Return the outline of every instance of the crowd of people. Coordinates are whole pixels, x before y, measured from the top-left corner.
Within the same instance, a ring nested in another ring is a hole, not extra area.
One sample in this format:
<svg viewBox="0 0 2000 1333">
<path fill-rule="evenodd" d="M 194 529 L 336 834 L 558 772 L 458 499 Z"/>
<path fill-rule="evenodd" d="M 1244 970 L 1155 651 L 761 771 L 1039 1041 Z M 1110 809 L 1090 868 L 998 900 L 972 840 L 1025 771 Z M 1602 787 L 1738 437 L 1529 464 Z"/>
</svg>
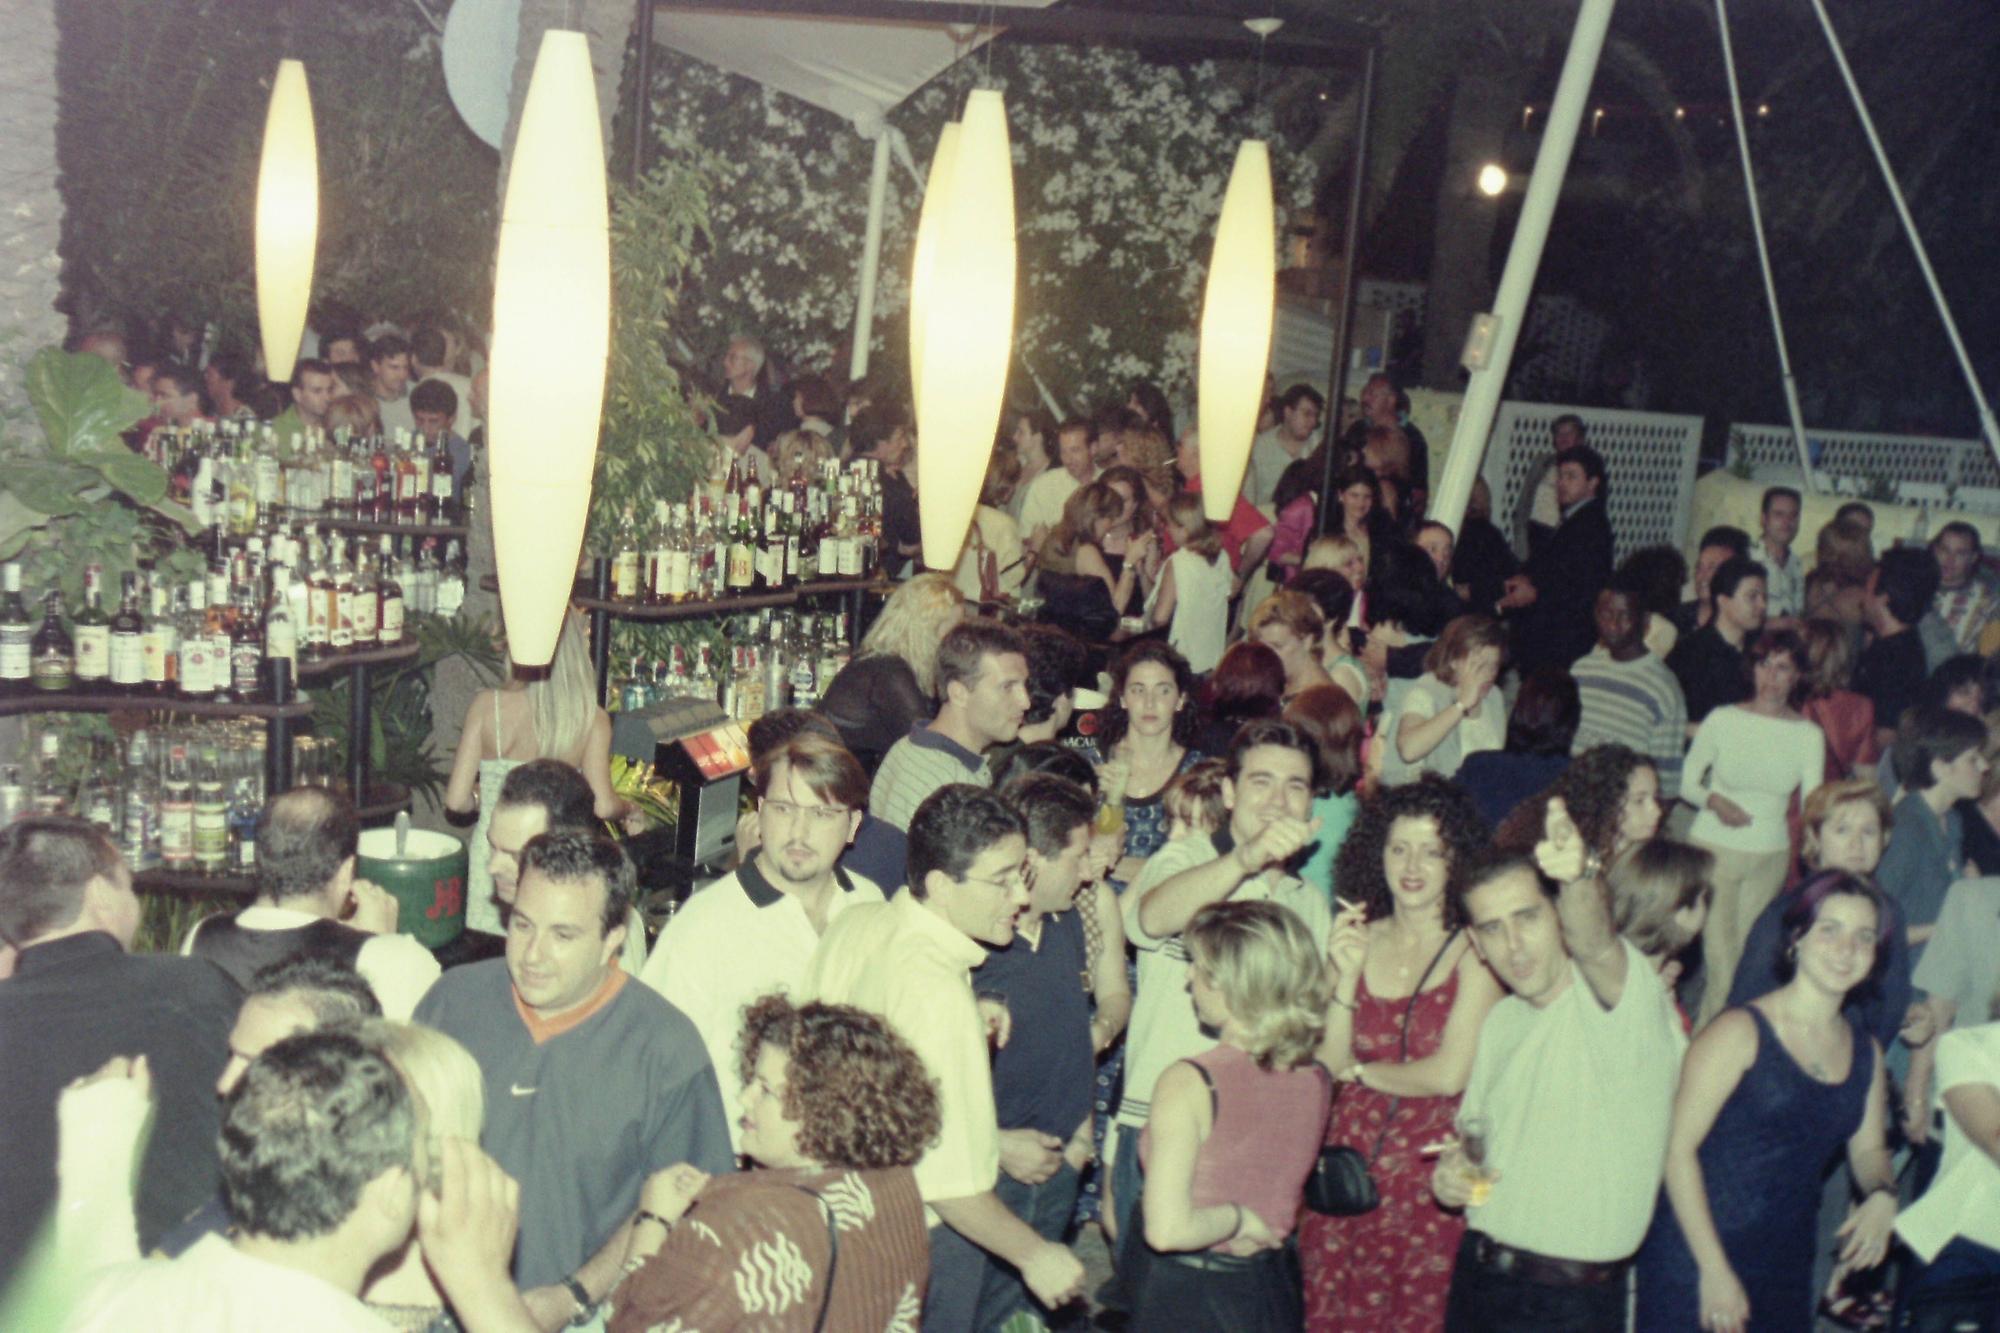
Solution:
<svg viewBox="0 0 2000 1333">
<path fill-rule="evenodd" d="M 1798 494 L 1767 492 L 1760 534 L 1706 532 L 1692 569 L 1663 547 L 1615 561 L 1606 464 L 1573 417 L 1504 529 L 1483 490 L 1457 532 L 1423 518 L 1430 454 L 1388 377 L 1372 377 L 1347 425 L 1306 385 L 1275 395 L 1229 522 L 1204 517 L 1197 442 L 1150 385 L 1092 419 L 1009 418 L 965 567 L 909 569 L 815 709 L 776 709 L 749 727 L 753 792 L 730 865 L 647 938 L 632 859 L 605 826 L 624 812 L 601 778 L 603 715 L 522 686 L 477 699 L 447 799 L 481 822 L 474 959 L 448 969 L 395 937 L 395 901 L 355 877 L 356 816 L 337 794 L 306 788 L 271 800 L 258 827 L 258 903 L 196 924 L 179 958 L 130 953 L 139 911 L 117 850 L 86 823 L 31 816 L 0 830 L 0 1030 L 6 1044 L 0 1280 L 68 1328 L 247 1328 L 988 1330 L 1090 1318 L 1140 1330 L 1579 1331 L 1994 1327 L 2000 1292 L 2000 879 L 2000 734 L 1988 717 L 2000 604 L 1967 524 L 1876 554 L 1866 506 L 1850 506 L 1800 555 Z M 764 448 L 801 429 L 877 456 L 911 494 L 909 528 L 882 548 L 916 557 L 909 427 L 876 404 L 853 416 L 817 383 L 772 389 L 760 348 L 736 339 L 722 365 Z M 1116 1276 L 1089 1294 L 1075 1238 L 1101 1228 Z"/>
</svg>

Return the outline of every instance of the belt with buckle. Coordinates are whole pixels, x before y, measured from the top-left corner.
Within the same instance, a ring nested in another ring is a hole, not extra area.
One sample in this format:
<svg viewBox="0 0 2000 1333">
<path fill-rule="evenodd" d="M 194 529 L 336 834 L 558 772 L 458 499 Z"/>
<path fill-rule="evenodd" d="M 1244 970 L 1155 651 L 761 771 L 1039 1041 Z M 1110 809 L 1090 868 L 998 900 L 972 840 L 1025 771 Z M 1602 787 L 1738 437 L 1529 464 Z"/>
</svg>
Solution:
<svg viewBox="0 0 2000 1333">
<path fill-rule="evenodd" d="M 1502 1244 L 1481 1233 L 1472 1232 L 1474 1260 L 1483 1268 L 1540 1285 L 1560 1287 L 1598 1286 L 1622 1280 L 1632 1262 L 1628 1259 L 1610 1263 L 1581 1261 L 1548 1256 Z"/>
</svg>

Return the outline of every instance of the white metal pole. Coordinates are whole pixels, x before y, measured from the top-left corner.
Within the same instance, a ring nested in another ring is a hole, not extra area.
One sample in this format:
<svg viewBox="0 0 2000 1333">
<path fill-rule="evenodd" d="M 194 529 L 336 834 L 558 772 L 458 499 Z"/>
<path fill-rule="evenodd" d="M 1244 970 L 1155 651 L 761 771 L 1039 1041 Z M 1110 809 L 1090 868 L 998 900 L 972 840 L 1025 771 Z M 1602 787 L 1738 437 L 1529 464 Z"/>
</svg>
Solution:
<svg viewBox="0 0 2000 1333">
<path fill-rule="evenodd" d="M 888 127 L 878 122 L 876 128 L 864 246 L 861 259 L 849 374 L 850 380 L 861 380 L 868 370 L 891 151 L 891 139 Z"/>
<path fill-rule="evenodd" d="M 1735 65 L 1725 0 L 1715 0 L 1719 33 L 1751 223 L 1767 299 L 1781 375 L 1781 382 L 1805 488 L 1809 492 L 1817 490 L 1794 371 L 1789 356 L 1752 164 L 1741 91 Z"/>
<path fill-rule="evenodd" d="M 1811 1 L 1904 229 L 1973 398 L 1984 436 L 1996 459 L 2000 462 L 2000 429 L 1960 335 L 1925 248 L 1833 26 L 1821 0 Z"/>
<path fill-rule="evenodd" d="M 1613 9 L 1615 0 L 1583 0 L 1495 299 L 1493 313 L 1497 326 L 1485 365 L 1471 374 L 1440 481 L 1431 495 L 1429 515 L 1457 532 L 1477 477 L 1554 212 L 1563 183 Z"/>
</svg>

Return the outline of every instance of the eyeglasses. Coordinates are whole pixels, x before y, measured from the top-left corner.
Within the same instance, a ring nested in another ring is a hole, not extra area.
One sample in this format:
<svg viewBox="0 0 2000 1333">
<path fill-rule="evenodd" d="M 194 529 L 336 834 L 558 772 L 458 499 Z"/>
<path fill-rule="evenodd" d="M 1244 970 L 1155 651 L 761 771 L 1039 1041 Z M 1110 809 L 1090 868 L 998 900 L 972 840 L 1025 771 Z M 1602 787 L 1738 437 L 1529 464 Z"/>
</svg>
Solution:
<svg viewBox="0 0 2000 1333">
<path fill-rule="evenodd" d="M 848 807 L 823 805 L 804 805 L 777 799 L 762 799 L 759 808 L 784 822 L 802 816 L 812 825 L 823 828 L 832 826 L 852 813 Z"/>
<path fill-rule="evenodd" d="M 1003 879 L 995 879 L 971 876 L 961 876 L 961 882 L 982 884 L 999 889 L 1009 894 L 1024 890 L 1028 883 L 1024 869 L 1017 869 Z"/>
</svg>

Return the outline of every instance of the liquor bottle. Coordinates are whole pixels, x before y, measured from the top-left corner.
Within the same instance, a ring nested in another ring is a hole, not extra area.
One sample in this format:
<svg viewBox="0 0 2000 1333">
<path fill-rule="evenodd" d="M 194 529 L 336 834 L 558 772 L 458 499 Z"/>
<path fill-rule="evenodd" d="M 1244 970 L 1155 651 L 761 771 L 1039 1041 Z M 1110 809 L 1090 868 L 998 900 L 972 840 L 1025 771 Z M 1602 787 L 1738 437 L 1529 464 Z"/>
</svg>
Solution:
<svg viewBox="0 0 2000 1333">
<path fill-rule="evenodd" d="M 78 816 L 97 828 L 110 841 L 116 844 L 121 837 L 118 788 L 113 784 L 104 744 L 101 738 L 91 738 L 88 747 L 88 759 L 83 780 L 79 786 L 76 805 Z"/>
<path fill-rule="evenodd" d="M 610 590 L 613 598 L 622 601 L 635 601 L 639 594 L 639 573 L 641 541 L 631 505 L 625 505 L 612 535 L 612 550 Z"/>
<path fill-rule="evenodd" d="M 435 521 L 431 458 L 428 448 L 420 435 L 414 435 L 409 439 L 408 458 L 412 492 L 407 509 L 412 524 L 427 524 Z"/>
<path fill-rule="evenodd" d="M 142 729 L 133 733 L 126 750 L 119 838 L 121 853 L 128 868 L 136 872 L 150 868 L 158 863 L 158 787 L 148 732 Z"/>
<path fill-rule="evenodd" d="M 790 697 L 790 657 L 786 650 L 784 621 L 773 622 L 763 657 L 763 699 L 765 710 L 770 711 L 786 707 Z"/>
<path fill-rule="evenodd" d="M 346 516 L 358 521 L 371 522 L 376 518 L 378 475 L 369 452 L 363 444 L 357 441 L 352 446 L 353 495 Z"/>
<path fill-rule="evenodd" d="M 354 557 L 354 589 L 350 604 L 352 642 L 355 649 L 368 649 L 377 646 L 379 629 L 379 608 L 378 585 L 372 559 L 364 546 Z"/>
<path fill-rule="evenodd" d="M 31 688 L 32 643 L 35 627 L 21 594 L 21 573 L 19 562 L 9 561 L 0 567 L 0 616 L 0 693 L 20 693 Z"/>
<path fill-rule="evenodd" d="M 384 647 L 397 646 L 403 641 L 405 613 L 404 590 L 397 580 L 395 570 L 396 558 L 391 536 L 384 534 L 380 540 L 379 576 L 377 586 L 378 642 Z"/>
<path fill-rule="evenodd" d="M 663 569 L 663 602 L 678 603 L 689 601 L 692 590 L 693 566 L 692 536 L 687 506 L 677 504 L 671 507 Z"/>
<path fill-rule="evenodd" d="M 283 482 L 283 469 L 268 425 L 264 430 L 261 445 L 256 451 L 253 468 L 254 504 L 253 517 L 260 517 L 265 521 L 281 521 L 286 511 L 286 497 Z M 308 481 L 301 489 L 309 495 L 312 484 Z"/>
<path fill-rule="evenodd" d="M 343 542 L 331 542 L 329 556 L 331 562 L 328 628 L 328 650 L 333 653 L 346 652 L 354 646 L 353 629 L 354 576 Z"/>
<path fill-rule="evenodd" d="M 663 604 L 671 602 L 667 587 L 672 525 L 671 508 L 665 500 L 655 500 L 652 522 L 648 534 L 648 547 L 642 570 L 642 595 L 649 604 Z"/>
<path fill-rule="evenodd" d="M 88 689 L 103 685 L 109 675 L 109 644 L 110 624 L 101 602 L 101 567 L 94 563 L 85 567 L 83 605 L 72 618 L 72 631 L 74 635 L 75 675 L 79 688 Z"/>
<path fill-rule="evenodd" d="M 689 692 L 694 695 L 719 704 L 718 684 L 710 662 L 710 645 L 705 641 L 698 645 L 696 666 L 688 684 Z"/>
<path fill-rule="evenodd" d="M 256 829 L 262 804 L 261 780 L 251 773 L 238 771 L 228 785 L 227 825 L 230 848 L 229 860 L 234 872 L 251 876 L 256 871 Z"/>
<path fill-rule="evenodd" d="M 446 542 L 443 559 L 437 570 L 436 592 L 433 609 L 437 615 L 455 617 L 462 607 L 466 593 L 466 563 L 460 544 L 455 538 Z"/>
<path fill-rule="evenodd" d="M 689 600 L 706 600 L 714 597 L 716 557 L 711 504 L 708 495 L 700 495 L 691 515 Z"/>
<path fill-rule="evenodd" d="M 437 567 L 437 544 L 435 538 L 426 538 L 416 544 L 416 550 L 410 573 L 404 580 L 408 610 L 423 614 L 434 614 L 436 610 Z"/>
<path fill-rule="evenodd" d="M 163 867 L 172 870 L 185 870 L 193 864 L 194 847 L 193 826 L 193 784 L 186 737 L 177 735 L 168 738 L 164 751 L 158 805 L 159 851 Z"/>
<path fill-rule="evenodd" d="M 44 618 L 31 643 L 31 682 L 37 690 L 54 692 L 74 689 L 76 682 L 74 644 L 62 625 L 62 603 L 60 591 L 52 589 L 46 596 Z"/>
<path fill-rule="evenodd" d="M 395 506 L 396 486 L 388 440 L 380 435 L 376 435 L 370 462 L 373 477 L 372 506 L 366 517 L 377 523 L 391 522 Z"/>
<path fill-rule="evenodd" d="M 60 737 L 54 730 L 43 731 L 39 739 L 35 783 L 31 799 L 31 808 L 37 815 L 61 815 L 69 810 L 74 790 L 63 778 L 60 772 Z"/>
<path fill-rule="evenodd" d="M 459 517 L 456 473 L 449 446 L 450 431 L 448 427 L 439 432 L 430 460 L 430 475 L 432 498 L 432 521 L 439 524 L 455 524 Z"/>
<path fill-rule="evenodd" d="M 149 584 L 148 595 L 149 608 L 141 639 L 142 673 L 145 689 L 154 694 L 169 694 L 175 689 L 178 675 L 178 636 L 168 597 L 168 588 L 156 579 Z"/>
<path fill-rule="evenodd" d="M 323 548 L 315 536 L 308 540 L 306 560 L 299 573 L 299 585 L 304 613 L 297 622 L 304 659 L 308 662 L 315 662 L 323 658 L 328 651 L 332 605 L 332 589 L 323 554 Z"/>
<path fill-rule="evenodd" d="M 226 518 L 226 527 L 231 535 L 244 536 L 255 530 L 258 512 L 256 462 L 242 436 L 233 430 L 233 423 L 225 423 L 225 450 L 230 457 Z"/>
<path fill-rule="evenodd" d="M 729 538 L 726 557 L 725 588 L 729 594 L 745 592 L 753 588 L 755 572 L 755 541 L 745 500 L 740 495 L 736 500 L 729 527 Z"/>
<path fill-rule="evenodd" d="M 819 700 L 821 679 L 816 672 L 817 646 L 814 635 L 814 618 L 809 615 L 801 618 L 797 641 L 794 646 L 790 682 L 791 706 L 799 708 L 813 708 Z"/>
<path fill-rule="evenodd" d="M 328 446 L 327 494 L 324 509 L 336 520 L 353 518 L 355 511 L 356 469 L 350 445 L 344 438 Z"/>
<path fill-rule="evenodd" d="M 286 566 L 277 564 L 272 571 L 272 597 L 264 615 L 264 653 L 267 660 L 284 660 L 290 662 L 294 680 L 298 674 L 298 651 L 297 621 L 293 613 L 292 584 L 291 570 Z"/>
<path fill-rule="evenodd" d="M 262 671 L 265 654 L 265 637 L 253 590 L 246 586 L 239 596 L 235 626 L 232 631 L 231 670 L 233 693 L 238 701 L 253 702 L 262 694 Z"/>
<path fill-rule="evenodd" d="M 228 864 L 228 799 L 222 773 L 220 750 L 212 744 L 204 744 L 199 751 L 195 764 L 191 815 L 194 865 L 197 870 L 213 874 L 225 872 Z"/>
<path fill-rule="evenodd" d="M 121 608 L 111 619 L 109 627 L 108 658 L 110 682 L 114 688 L 127 693 L 139 693 L 146 684 L 144 646 L 145 622 L 139 611 L 138 575 L 135 571 L 122 574 Z"/>
<path fill-rule="evenodd" d="M 789 587 L 787 572 L 787 544 L 788 520 L 779 498 L 782 493 L 774 490 L 766 499 L 762 517 L 762 561 L 765 586 L 774 591 Z"/>
<path fill-rule="evenodd" d="M 797 502 L 794 491 L 789 490 L 784 493 L 785 579 L 787 585 L 796 585 L 804 581 L 803 554 L 805 513 L 803 505 Z"/>
<path fill-rule="evenodd" d="M 202 699 L 214 697 L 218 682 L 217 667 L 208 626 L 206 580 L 198 578 L 188 581 L 186 603 L 177 627 L 179 643 L 180 692 L 189 698 Z"/>
<path fill-rule="evenodd" d="M 234 684 L 232 670 L 233 643 L 232 632 L 235 608 L 229 597 L 227 577 L 211 571 L 206 588 L 205 624 L 215 697 L 226 700 L 232 696 Z"/>
</svg>

